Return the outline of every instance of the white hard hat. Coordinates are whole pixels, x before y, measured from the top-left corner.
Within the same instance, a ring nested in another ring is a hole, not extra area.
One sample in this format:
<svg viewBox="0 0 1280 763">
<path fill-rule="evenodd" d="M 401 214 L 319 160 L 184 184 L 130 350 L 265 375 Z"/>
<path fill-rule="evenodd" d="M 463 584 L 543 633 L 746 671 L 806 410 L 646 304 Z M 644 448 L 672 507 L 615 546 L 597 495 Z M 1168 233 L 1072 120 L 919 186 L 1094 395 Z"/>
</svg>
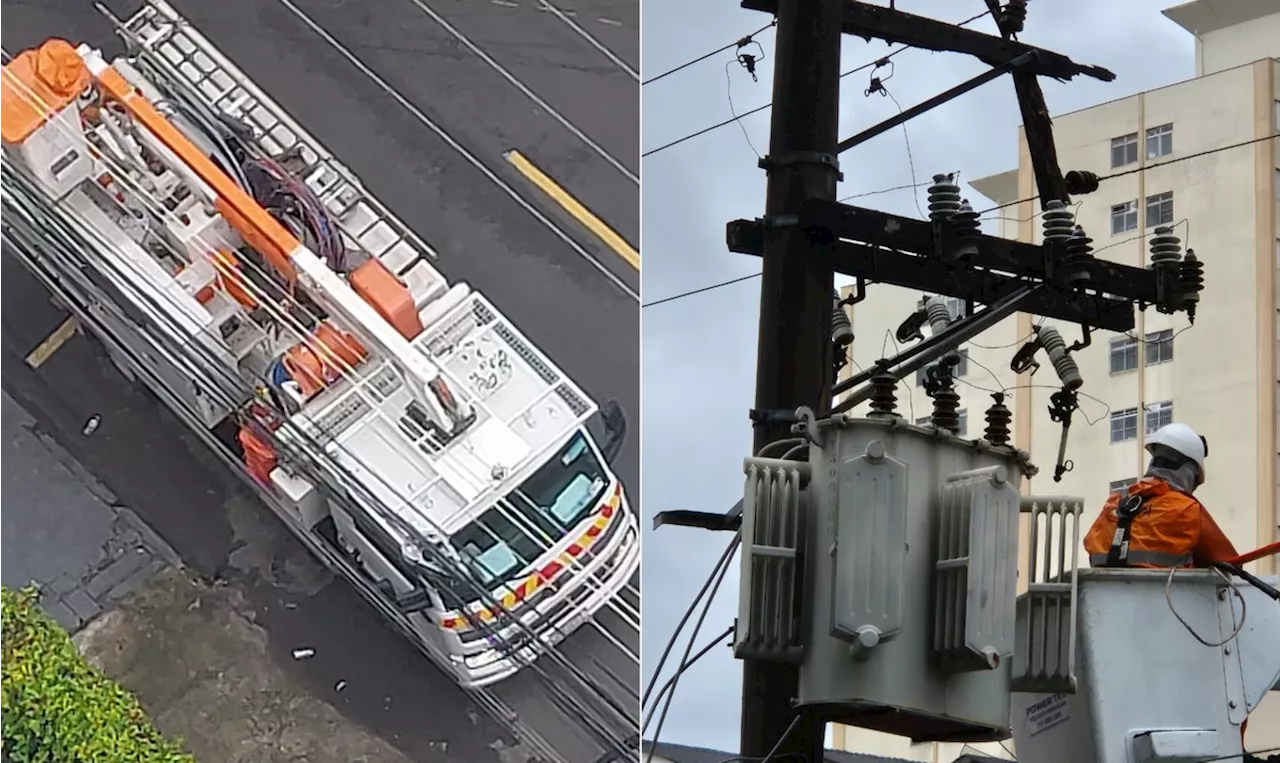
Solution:
<svg viewBox="0 0 1280 763">
<path fill-rule="evenodd" d="M 1180 423 L 1172 423 L 1161 428 L 1146 438 L 1146 449 L 1152 452 L 1152 446 L 1158 445 L 1166 447 L 1195 462 L 1203 475 L 1205 468 L 1205 461 L 1208 451 L 1206 440 L 1188 425 Z"/>
</svg>

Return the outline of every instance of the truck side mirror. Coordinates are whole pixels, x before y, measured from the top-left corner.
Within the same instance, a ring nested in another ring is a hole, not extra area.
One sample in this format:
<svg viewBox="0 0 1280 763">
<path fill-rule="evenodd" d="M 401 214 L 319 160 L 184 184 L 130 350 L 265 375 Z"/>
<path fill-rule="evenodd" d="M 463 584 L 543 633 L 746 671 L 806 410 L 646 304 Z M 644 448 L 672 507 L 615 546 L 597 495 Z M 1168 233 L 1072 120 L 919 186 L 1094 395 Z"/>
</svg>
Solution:
<svg viewBox="0 0 1280 763">
<path fill-rule="evenodd" d="M 625 414 L 618 400 L 610 400 L 601 408 L 600 413 L 605 430 L 605 437 L 601 447 L 601 451 L 606 461 L 612 463 L 617 457 L 626 441 L 628 427 Z"/>
<path fill-rule="evenodd" d="M 385 579 L 380 579 L 375 584 L 378 590 L 386 597 L 393 602 L 398 609 L 405 614 L 410 614 L 423 611 L 431 607 L 432 603 L 427 589 L 421 586 L 416 586 L 412 591 L 402 594 L 397 592 L 389 581 Z"/>
</svg>

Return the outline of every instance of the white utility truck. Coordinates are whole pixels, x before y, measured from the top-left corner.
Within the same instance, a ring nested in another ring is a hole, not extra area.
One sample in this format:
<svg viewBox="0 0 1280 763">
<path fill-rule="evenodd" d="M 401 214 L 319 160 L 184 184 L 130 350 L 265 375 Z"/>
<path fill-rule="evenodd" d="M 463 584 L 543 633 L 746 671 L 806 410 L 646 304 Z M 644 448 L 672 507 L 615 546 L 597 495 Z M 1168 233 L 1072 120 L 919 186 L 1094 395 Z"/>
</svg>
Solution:
<svg viewBox="0 0 1280 763">
<path fill-rule="evenodd" d="M 344 577 L 464 687 L 484 687 L 511 676 L 580 627 L 630 585 L 638 565 L 637 520 L 610 465 L 625 438 L 625 420 L 616 402 L 601 409 L 481 294 L 437 271 L 434 251 L 382 205 L 340 163 L 167 4 L 154 0 L 118 26 L 129 54 L 109 62 L 93 47 L 53 39 L 6 61 L 3 80 L 3 224 L 5 243 L 104 346 L 126 376 L 141 382 L 222 457 L 242 469 L 269 508 L 326 564 Z M 597 414 L 605 425 L 599 443 L 587 426 Z"/>
</svg>

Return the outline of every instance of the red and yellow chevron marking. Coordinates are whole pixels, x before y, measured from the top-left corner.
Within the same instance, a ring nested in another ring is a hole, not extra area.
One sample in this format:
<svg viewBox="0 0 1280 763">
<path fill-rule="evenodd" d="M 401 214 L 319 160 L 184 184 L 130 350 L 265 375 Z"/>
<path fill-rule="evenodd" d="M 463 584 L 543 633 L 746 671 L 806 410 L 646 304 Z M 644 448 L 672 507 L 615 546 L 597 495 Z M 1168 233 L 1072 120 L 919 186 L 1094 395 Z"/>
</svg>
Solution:
<svg viewBox="0 0 1280 763">
<path fill-rule="evenodd" d="M 602 504 L 593 521 L 584 533 L 568 546 L 565 551 L 519 583 L 494 595 L 498 600 L 500 609 L 509 610 L 532 596 L 560 575 L 562 571 L 573 566 L 575 560 L 593 545 L 619 512 L 622 500 L 622 487 L 619 482 L 609 498 Z M 459 632 L 470 630 L 472 626 L 460 612 L 450 611 L 441 616 L 440 625 L 444 629 Z M 472 613 L 484 623 L 493 622 L 497 617 L 489 608 L 473 604 Z"/>
</svg>

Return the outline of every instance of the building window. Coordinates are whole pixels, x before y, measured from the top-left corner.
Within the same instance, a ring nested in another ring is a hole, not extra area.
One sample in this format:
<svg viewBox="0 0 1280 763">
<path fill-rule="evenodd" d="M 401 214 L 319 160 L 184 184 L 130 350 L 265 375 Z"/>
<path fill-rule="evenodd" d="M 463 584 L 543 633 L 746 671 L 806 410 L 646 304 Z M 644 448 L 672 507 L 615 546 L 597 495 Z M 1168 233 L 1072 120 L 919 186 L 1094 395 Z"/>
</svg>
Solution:
<svg viewBox="0 0 1280 763">
<path fill-rule="evenodd" d="M 1148 435 L 1152 434 L 1159 429 L 1172 423 L 1173 418 L 1173 405 L 1171 401 L 1167 401 L 1151 404 L 1146 406 L 1145 415 L 1145 431 Z"/>
<path fill-rule="evenodd" d="M 1117 411 L 1113 411 L 1110 415 L 1110 443 L 1117 443 L 1137 438 L 1138 417 L 1136 408 Z"/>
<path fill-rule="evenodd" d="M 1171 154 L 1173 150 L 1172 143 L 1173 124 L 1167 124 L 1146 129 L 1146 154 L 1148 159 L 1154 159 Z"/>
<path fill-rule="evenodd" d="M 1137 478 L 1130 478 L 1114 481 L 1109 484 L 1109 493 L 1127 493 L 1128 488 L 1137 483 Z"/>
<path fill-rule="evenodd" d="M 1138 217 L 1136 205 L 1136 201 L 1131 201 L 1111 207 L 1111 235 L 1116 235 L 1135 230 L 1138 226 Z"/>
<path fill-rule="evenodd" d="M 967 376 L 968 372 L 969 358 L 967 349 L 962 349 L 958 351 L 960 361 L 953 369 L 953 378 L 961 378 Z M 916 387 L 923 387 L 927 376 L 928 369 L 932 368 L 939 361 L 935 361 L 916 371 Z"/>
<path fill-rule="evenodd" d="M 1136 162 L 1138 158 L 1138 137 L 1136 132 L 1119 137 L 1113 138 L 1111 142 L 1111 166 L 1115 168 Z"/>
<path fill-rule="evenodd" d="M 1172 330 L 1165 330 L 1146 334 L 1145 342 L 1145 362 L 1148 366 L 1173 360 L 1174 355 Z"/>
<path fill-rule="evenodd" d="M 1170 191 L 1146 197 L 1146 223 L 1148 227 L 1159 225 L 1167 225 L 1173 223 L 1173 193 Z"/>
<path fill-rule="evenodd" d="M 1115 374 L 1122 373 L 1136 369 L 1138 364 L 1138 357 L 1137 342 L 1134 338 L 1127 336 L 1111 339 L 1110 348 L 1110 373 Z"/>
</svg>

